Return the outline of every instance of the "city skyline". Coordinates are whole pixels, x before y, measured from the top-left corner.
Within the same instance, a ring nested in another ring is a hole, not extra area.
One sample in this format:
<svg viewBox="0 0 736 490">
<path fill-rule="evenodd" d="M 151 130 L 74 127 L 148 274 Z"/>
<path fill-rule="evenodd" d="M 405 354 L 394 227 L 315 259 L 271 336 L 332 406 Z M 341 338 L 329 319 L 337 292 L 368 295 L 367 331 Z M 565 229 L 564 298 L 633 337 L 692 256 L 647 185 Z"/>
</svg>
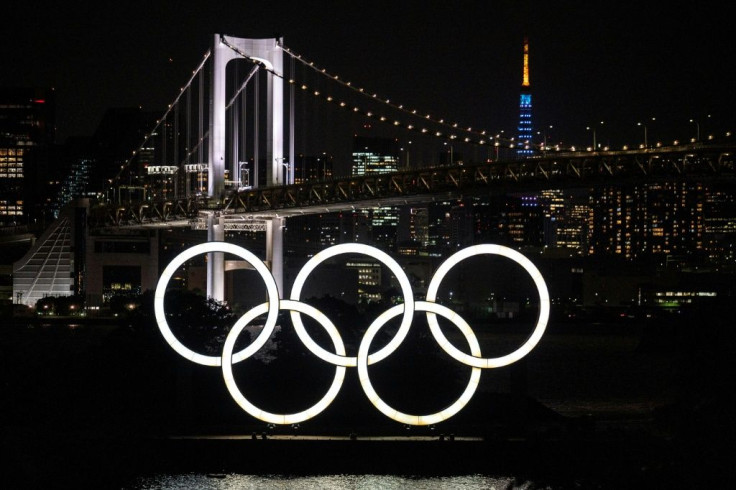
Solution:
<svg viewBox="0 0 736 490">
<path fill-rule="evenodd" d="M 330 161 L 330 175 L 339 177 L 345 174 L 345 169 L 334 168 L 332 164 L 332 154 L 327 152 L 317 153 L 310 153 L 306 151 L 300 153 L 299 148 L 305 148 L 304 139 L 310 144 L 309 137 L 319 137 L 336 140 L 341 138 L 352 147 L 352 159 L 347 159 L 344 155 L 334 160 L 340 165 L 352 165 L 352 171 L 346 171 L 355 175 L 360 175 L 364 173 L 382 172 L 388 170 L 409 169 L 410 148 L 412 155 L 412 160 L 414 167 L 422 167 L 430 165 L 474 164 L 489 161 L 494 158 L 493 147 L 482 140 L 487 137 L 477 127 L 472 133 L 468 127 L 467 133 L 478 135 L 478 139 L 470 143 L 476 145 L 475 151 L 482 146 L 483 151 L 479 158 L 477 150 L 475 155 L 469 155 L 464 160 L 461 144 L 472 139 L 470 138 L 454 139 L 458 137 L 450 132 L 445 132 L 434 129 L 428 130 L 424 127 L 417 126 L 414 133 L 419 140 L 419 133 L 437 142 L 432 151 L 436 153 L 428 160 L 422 160 L 417 141 L 412 146 L 412 141 L 401 141 L 393 135 L 383 141 L 380 149 L 373 148 L 369 152 L 370 141 L 377 143 L 382 140 L 375 138 L 381 136 L 386 137 L 387 131 L 395 128 L 396 132 L 407 129 L 413 129 L 411 124 L 394 118 L 401 118 L 406 115 L 401 113 L 402 109 L 410 117 L 414 117 L 405 110 L 400 102 L 394 101 L 390 104 L 382 93 L 378 98 L 376 94 L 367 97 L 380 105 L 385 104 L 378 114 L 362 106 L 364 94 L 356 94 L 357 101 L 350 101 L 346 104 L 342 102 L 333 105 L 346 106 L 350 115 L 355 114 L 349 124 L 354 125 L 354 129 L 345 134 L 345 120 L 343 119 L 342 126 L 330 120 L 330 116 L 325 117 L 328 111 L 326 110 L 321 113 L 319 108 L 320 100 L 319 95 L 326 90 L 334 90 L 330 88 L 324 88 L 326 85 L 317 85 L 318 75 L 310 80 L 310 75 L 314 75 L 309 68 L 313 65 L 306 59 L 296 56 L 292 46 L 287 44 L 284 51 L 291 56 L 292 69 L 284 71 L 284 77 L 289 77 L 290 81 L 295 77 L 297 86 L 301 88 L 299 92 L 302 98 L 297 100 L 296 105 L 303 104 L 304 107 L 311 107 L 316 113 L 310 115 L 307 108 L 307 114 L 300 108 L 301 116 L 296 124 L 308 126 L 317 124 L 317 131 L 309 127 L 307 134 L 311 131 L 311 135 L 305 137 L 301 134 L 302 139 L 295 148 L 292 140 L 289 153 L 297 153 L 293 155 L 288 154 L 288 158 L 295 158 L 294 166 L 299 164 L 298 158 L 302 158 L 302 170 L 306 170 L 308 159 L 310 166 L 314 167 L 316 162 L 318 168 L 322 162 L 321 169 L 315 168 L 309 171 L 315 175 L 321 172 L 324 177 L 327 173 L 327 161 Z M 107 134 L 100 139 L 96 134 L 94 146 L 100 147 L 112 142 L 116 147 L 114 156 L 106 157 L 98 157 L 96 163 L 91 163 L 94 158 L 88 159 L 87 155 L 75 156 L 76 161 L 72 163 L 72 169 L 76 165 L 75 173 L 79 175 L 79 183 L 77 191 L 72 191 L 72 184 L 77 185 L 73 182 L 64 183 L 61 190 L 60 197 L 69 201 L 74 194 L 91 196 L 90 191 L 98 193 L 97 197 L 101 197 L 99 184 L 108 182 L 118 187 L 119 192 L 117 200 L 121 199 L 121 189 L 136 189 L 143 192 L 142 197 L 149 201 L 164 198 L 177 198 L 179 193 L 188 198 L 190 194 L 197 196 L 206 191 L 201 182 L 202 176 L 195 177 L 188 174 L 184 177 L 173 179 L 166 176 L 168 171 L 173 176 L 178 167 L 172 166 L 171 156 L 176 160 L 175 164 L 180 165 L 179 157 L 186 155 L 184 162 L 189 162 L 188 166 L 193 168 L 199 164 L 191 165 L 193 160 L 189 160 L 189 155 L 193 154 L 190 148 L 192 133 L 192 128 L 188 121 L 184 122 L 180 121 L 180 115 L 185 112 L 188 119 L 190 115 L 190 100 L 194 91 L 188 83 L 186 88 L 181 88 L 181 94 L 187 94 L 182 100 L 186 99 L 186 111 L 182 110 L 176 111 L 180 107 L 177 103 L 181 100 L 177 97 L 166 116 L 161 118 L 161 123 L 157 122 L 156 127 L 150 130 L 150 140 L 146 135 L 146 141 L 138 150 L 133 152 L 137 157 L 131 159 L 128 148 L 123 148 L 122 141 L 134 137 L 143 130 L 142 124 L 137 124 L 129 118 L 130 114 L 120 119 L 125 113 L 126 108 L 119 109 L 109 108 L 105 111 L 103 121 L 108 118 L 108 114 L 117 111 L 117 115 L 113 115 L 112 119 L 119 118 L 106 128 Z M 615 209 L 608 209 L 610 216 L 602 218 L 602 224 L 596 235 L 590 234 L 590 239 L 597 238 L 611 232 L 611 237 L 605 238 L 606 242 L 598 245 L 598 252 L 591 246 L 589 251 L 585 250 L 587 241 L 582 230 L 587 227 L 593 229 L 592 221 L 588 226 L 582 220 L 570 229 L 568 225 L 573 216 L 562 217 L 547 213 L 550 223 L 539 221 L 540 215 L 530 218 L 522 208 L 527 207 L 532 203 L 511 204 L 511 208 L 518 207 L 519 209 L 494 215 L 485 215 L 481 218 L 495 223 L 497 220 L 498 233 L 491 230 L 491 226 L 486 223 L 490 232 L 488 238 L 505 240 L 509 239 L 518 247 L 533 247 L 550 245 L 554 248 L 557 244 L 555 239 L 549 238 L 555 235 L 550 233 L 551 226 L 558 226 L 550 222 L 557 220 L 562 225 L 568 226 L 565 232 L 569 235 L 563 239 L 577 244 L 572 248 L 577 248 L 579 254 L 598 253 L 603 250 L 617 254 L 622 254 L 629 259 L 635 258 L 642 252 L 646 254 L 658 252 L 667 254 L 673 251 L 678 251 L 676 244 L 673 249 L 666 238 L 661 245 L 657 245 L 657 249 L 653 248 L 651 244 L 647 242 L 651 237 L 660 236 L 664 233 L 668 237 L 688 232 L 686 228 L 674 226 L 671 231 L 665 231 L 657 222 L 649 223 L 643 217 L 640 221 L 638 213 L 643 212 L 642 216 L 646 217 L 647 213 L 651 214 L 644 199 L 641 209 L 619 203 L 615 205 Z M 554 136 L 555 126 L 538 121 L 545 121 L 544 108 L 539 112 L 536 102 L 534 112 L 531 108 L 531 98 L 533 93 L 535 102 L 539 100 L 537 89 L 538 85 L 545 86 L 544 77 L 534 77 L 536 67 L 534 43 L 529 41 L 530 37 L 534 40 L 534 33 L 543 24 L 536 24 L 535 15 L 540 13 L 530 8 L 520 13 L 515 10 L 513 15 L 519 22 L 507 30 L 510 37 L 522 32 L 523 43 L 516 42 L 517 47 L 522 48 L 515 51 L 517 55 L 511 56 L 516 62 L 509 62 L 509 66 L 516 66 L 516 76 L 511 78 L 516 78 L 516 93 L 521 92 L 520 123 L 514 114 L 511 119 L 518 122 L 517 132 L 511 129 L 502 137 L 502 145 L 511 138 L 512 148 L 514 143 L 520 143 L 512 141 L 515 135 L 520 139 L 526 138 L 534 138 L 534 128 L 539 127 L 549 128 L 551 134 L 544 133 L 545 144 L 555 145 Z M 230 182 L 238 182 L 241 186 L 246 181 L 250 187 L 251 177 L 253 186 L 273 185 L 276 181 L 272 180 L 271 173 L 276 176 L 281 172 L 290 173 L 289 164 L 286 158 L 281 157 L 280 148 L 277 160 L 282 160 L 275 171 L 271 166 L 268 155 L 264 161 L 263 155 L 258 153 L 259 140 L 254 135 L 249 142 L 247 135 L 242 137 L 232 138 L 233 149 L 230 154 L 223 152 L 221 158 L 218 153 L 217 156 L 209 155 L 211 166 L 213 161 L 219 162 L 226 159 L 229 167 Z M 398 212 L 391 211 L 391 219 L 387 219 L 380 213 L 374 211 L 371 221 L 373 228 L 373 233 L 380 236 L 367 236 L 372 240 L 383 243 L 394 252 L 397 244 L 395 228 L 398 221 Z M 609 120 L 607 124 L 602 121 L 585 126 L 585 138 L 592 137 L 592 146 L 598 149 L 603 149 L 608 146 L 607 139 L 611 137 L 609 131 L 621 131 Z M 646 148 L 655 146 L 657 127 L 662 122 L 661 118 L 650 117 L 637 122 L 635 127 L 637 132 L 643 131 L 643 138 Z M 204 76 L 207 72 L 203 70 L 198 78 L 199 82 L 199 108 L 197 112 L 199 119 L 200 142 L 205 138 L 202 132 L 204 127 L 203 119 L 207 117 L 207 104 L 213 104 L 212 99 L 208 102 L 204 95 L 208 89 L 204 88 L 206 76 Z M 688 129 L 697 131 L 697 140 L 703 140 L 708 139 L 709 129 L 708 125 L 715 125 L 718 118 L 709 113 L 705 119 L 690 119 Z M 17 169 L 26 168 L 22 175 L 30 168 L 21 158 L 25 158 L 23 154 L 16 154 L 22 150 L 8 150 L 7 163 L 9 178 L 18 176 Z M 31 217 L 29 213 L 15 209 L 24 201 L 13 197 L 6 206 L 10 224 L 14 225 L 18 222 L 22 222 L 17 219 L 18 215 L 25 219 L 31 219 L 36 222 L 35 216 Z M 121 176 L 121 172 L 117 176 L 107 175 L 94 186 L 88 179 L 89 167 L 96 168 L 98 173 L 104 166 L 106 171 L 117 172 L 118 167 L 133 173 Z M 365 73 L 368 78 L 379 76 L 375 80 L 380 83 L 387 81 L 392 72 L 386 70 L 384 66 L 378 63 L 364 60 L 370 68 L 376 68 L 369 70 Z M 34 98 L 33 103 L 34 111 L 36 106 L 56 106 L 56 116 L 64 115 L 63 104 L 59 103 L 59 93 L 55 92 L 45 100 Z M 431 124 L 443 125 L 447 127 L 458 127 L 457 131 L 465 131 L 464 127 L 451 124 L 452 120 L 448 118 L 448 122 L 439 114 L 426 115 L 426 120 L 423 111 L 416 116 L 422 119 L 422 126 L 426 121 Z M 612 221 L 617 223 L 622 220 L 622 213 L 626 214 L 625 219 L 627 223 L 629 219 L 635 218 L 641 222 L 633 228 L 617 226 L 612 227 L 607 223 Z M 697 214 L 697 219 L 693 218 L 695 224 L 690 231 L 697 230 L 699 238 L 703 225 L 703 218 L 701 214 Z M 243 115 L 246 113 L 245 98 L 246 92 L 243 92 L 242 100 L 230 113 L 235 122 L 237 109 L 242 106 Z M 235 76 L 230 88 L 231 93 L 235 91 L 236 86 L 242 82 L 238 81 L 240 67 L 230 71 Z M 38 182 L 30 180 L 26 181 L 12 180 L 8 181 L 14 184 L 22 183 L 28 190 Z M 498 147 L 495 147 L 495 159 L 508 159 L 510 153 L 516 153 L 517 149 L 510 152 L 505 150 L 499 158 Z M 52 117 L 47 117 L 36 120 L 45 126 L 63 118 L 62 116 L 56 119 Z M 602 206 L 594 196 L 592 186 L 589 190 L 590 196 L 589 206 Z M 221 37 L 219 45 L 216 38 L 214 46 L 222 46 L 227 45 L 228 48 L 236 50 L 229 43 L 228 39 Z M 295 62 L 294 58 L 298 59 L 300 63 L 308 65 L 301 73 L 293 68 Z M 622 202 L 634 199 L 638 204 L 641 200 L 638 195 L 639 190 L 634 189 L 634 197 L 624 196 Z M 705 197 L 701 196 L 688 205 L 689 208 L 696 204 L 702 207 Z M 154 110 L 145 111 L 134 107 L 129 109 L 138 114 L 144 113 L 149 114 L 155 114 Z M 223 185 L 224 181 L 221 176 L 217 178 L 210 176 L 214 185 Z M 21 102 L 6 104 L 5 109 L 12 112 Z M 19 122 L 19 127 L 28 126 L 27 121 L 22 117 L 14 116 Z M 330 82 L 338 79 L 337 73 L 329 72 L 326 77 Z M 703 240 L 699 239 L 693 242 L 698 250 L 704 249 Z M 440 77 L 427 80 L 431 88 L 435 88 L 435 83 L 439 83 Z M 670 219 L 670 210 L 665 210 L 661 218 L 664 222 Z M 730 210 L 725 214 L 719 211 L 718 216 L 727 219 L 731 219 Z M 253 92 L 254 98 L 258 100 L 257 83 L 254 83 Z M 544 192 L 555 192 L 555 185 L 551 182 L 549 187 Z M 343 237 L 341 232 L 334 236 L 340 236 L 339 240 L 354 241 L 349 237 Z M 398 115 L 392 116 L 382 111 L 390 110 L 396 110 Z M 256 116 L 251 123 L 257 128 L 260 120 Z M 199 153 L 197 161 L 203 161 L 203 151 L 200 147 Z M 432 241 L 439 243 L 446 239 L 435 236 Z M 249 146 L 255 149 L 250 155 L 244 150 Z M 402 68 L 412 67 L 416 68 L 417 64 L 407 63 Z M 61 182 L 53 182 L 49 181 L 47 185 L 59 186 Z M 465 245 L 466 239 L 457 241 L 457 246 Z M 730 193 L 725 198 L 729 203 L 734 199 Z M 317 71 L 326 72 L 319 65 L 313 66 Z M 404 244 L 408 246 L 407 250 L 414 248 L 419 244 Z M 231 127 L 235 132 L 239 126 L 233 122 Z M 233 180 L 232 175 L 239 169 L 239 175 Z M 519 151 L 532 153 L 532 149 L 520 149 Z M 318 125 L 324 121 L 325 126 L 321 131 Z M 210 197 L 214 196 L 216 192 L 209 188 Z M 536 199 L 535 194 L 530 193 L 528 199 Z M 422 96 L 422 90 L 417 87 L 417 95 Z M 55 210 L 54 218 L 58 215 L 59 204 Z M 243 129 L 248 123 L 247 119 L 243 119 Z M 216 126 L 210 126 L 210 130 L 216 133 Z M 448 250 L 435 250 L 434 253 L 443 253 Z M 243 149 L 242 153 L 237 147 L 242 143 Z M 84 190 L 85 183 L 89 183 L 89 189 Z M 598 214 L 603 217 L 606 212 L 602 210 Z M 438 93 L 433 95 L 435 100 L 439 100 Z M 289 107 L 293 114 L 294 108 L 290 102 Z M 175 58 L 170 57 L 168 62 L 173 63 Z M 668 90 L 673 90 L 677 84 L 673 84 Z M 333 99 L 323 95 L 327 102 Z M 215 143 L 209 140 L 208 144 L 214 147 Z M 259 175 L 259 170 L 262 166 L 266 167 L 261 169 L 263 175 Z M 506 54 L 512 55 L 512 51 L 507 49 Z M 445 246 L 453 247 L 448 240 Z M 535 80 L 542 78 L 542 82 L 538 84 Z M 243 180 L 243 173 L 247 173 L 246 180 Z M 224 69 L 217 73 L 227 74 Z M 258 110 L 254 108 L 253 113 L 258 115 Z M 342 95 L 334 100 L 343 100 Z M 577 107 L 574 103 L 570 105 L 573 109 Z M 110 141 L 103 143 L 106 136 Z M 216 116 L 210 115 L 209 117 L 217 120 Z M 567 141 L 567 146 L 575 143 Z M 321 163 L 319 155 L 324 155 Z M 558 172 L 550 167 L 550 172 Z M 53 202 L 48 197 L 45 202 Z M 653 235 L 654 230 L 661 235 Z M 545 44 L 540 42 L 543 51 Z M 345 79 L 340 76 L 340 80 L 344 83 Z M 237 91 L 236 96 L 240 94 L 242 89 Z M 178 150 L 183 152 L 177 157 Z M 357 92 L 363 92 L 362 86 Z M 213 97 L 213 92 L 209 92 L 209 96 Z M 617 137 L 622 137 L 619 133 L 615 133 Z M 646 145 L 648 136 L 650 145 Z M 308 106 L 314 99 L 313 106 Z M 167 120 L 169 111 L 172 115 Z M 393 46 L 397 43 L 387 42 Z M 61 162 L 53 160 L 56 165 Z M 38 192 L 31 193 L 36 197 Z M 517 32 L 517 27 L 521 27 L 521 30 Z M 585 213 L 581 208 L 578 212 Z M 125 138 L 123 133 L 129 133 Z M 282 165 L 287 169 L 282 171 Z M 457 215 L 463 214 L 467 212 L 463 211 Z M 428 253 L 426 247 L 423 253 Z M 675 198 L 680 199 L 679 193 Z M 213 40 L 212 33 L 209 40 Z M 510 101 L 515 97 L 508 97 Z M 311 240 L 314 244 L 318 240 Z M 564 189 L 570 186 L 563 185 Z M 272 63 L 277 63 L 274 58 Z M 360 155 L 365 149 L 365 154 Z M 681 158 L 687 159 L 688 155 Z M 191 188 L 196 185 L 196 190 Z M 446 92 L 450 95 L 454 92 Z M 390 116 L 384 118 L 384 114 Z M 136 163 L 130 163 L 135 159 Z M 28 207 L 27 202 L 23 206 Z M 270 55 L 262 55 L 257 56 L 272 56 Z M 601 101 L 606 99 L 602 96 Z M 646 187 L 642 187 L 645 191 L 646 194 Z M 281 53 L 278 49 L 274 51 Z M 277 148 L 275 142 L 273 147 Z M 60 168 L 59 164 L 54 166 Z M 527 173 L 526 169 L 521 171 Z M 530 43 L 533 48 L 530 50 Z M 538 137 L 542 136 L 537 132 Z M 205 66 L 203 61 L 201 66 Z M 347 87 L 342 87 L 347 91 Z M 215 149 L 215 154 L 219 150 Z M 201 169 L 196 171 L 201 173 Z M 511 192 L 512 197 L 515 192 Z M 44 217 L 41 221 L 46 221 Z M 602 91 L 606 89 L 601 87 Z M 313 94 L 315 98 L 311 99 Z M 419 152 L 419 158 L 416 157 Z M 211 173 L 215 171 L 210 169 Z M 590 184 L 581 184 L 585 186 Z M 620 196 L 614 199 L 620 199 Z M 470 239 L 474 240 L 479 237 Z M 30 198 L 25 200 L 30 201 Z"/>
<path fill-rule="evenodd" d="M 58 104 L 57 133 L 59 143 L 69 136 L 91 134 L 107 108 L 137 106 L 149 111 L 162 110 L 171 102 L 211 42 L 212 34 L 223 33 L 254 37 L 281 35 L 289 48 L 333 72 L 394 100 L 479 128 L 514 134 L 518 116 L 517 101 L 522 72 L 521 51 L 523 35 L 529 35 L 532 85 L 534 93 L 534 129 L 549 128 L 549 140 L 563 140 L 572 144 L 586 144 L 593 135 L 585 128 L 606 120 L 606 125 L 597 132 L 598 140 L 613 145 L 641 143 L 644 136 L 640 122 L 657 119 L 647 127 L 650 141 L 695 136 L 696 128 L 690 119 L 702 122 L 702 131 L 731 130 L 735 81 L 726 64 L 734 55 L 734 40 L 727 35 L 728 7 L 700 3 L 690 9 L 674 9 L 663 2 L 650 2 L 633 10 L 627 5 L 571 2 L 552 5 L 529 3 L 525 9 L 514 2 L 465 2 L 454 7 L 420 8 L 412 2 L 348 8 L 330 5 L 294 10 L 282 5 L 221 6 L 171 10 L 166 7 L 71 5 L 61 10 L 33 10 L 14 1 L 8 28 L 3 31 L 2 58 L 7 68 L 0 78 L 2 86 L 54 86 Z"/>
</svg>

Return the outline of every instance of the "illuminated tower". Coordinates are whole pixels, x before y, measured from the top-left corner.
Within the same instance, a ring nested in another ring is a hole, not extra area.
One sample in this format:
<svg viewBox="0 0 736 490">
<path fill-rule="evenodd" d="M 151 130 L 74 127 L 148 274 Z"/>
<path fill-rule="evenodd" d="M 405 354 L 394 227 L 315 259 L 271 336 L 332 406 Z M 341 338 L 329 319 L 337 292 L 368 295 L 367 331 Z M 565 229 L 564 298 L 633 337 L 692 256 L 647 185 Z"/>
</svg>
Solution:
<svg viewBox="0 0 736 490">
<path fill-rule="evenodd" d="M 532 121 L 531 117 L 532 107 L 532 99 L 529 72 L 529 47 L 528 38 L 524 37 L 523 60 L 523 76 L 520 99 L 520 116 L 518 128 L 518 143 L 517 156 L 522 158 L 533 154 L 532 145 Z"/>
</svg>

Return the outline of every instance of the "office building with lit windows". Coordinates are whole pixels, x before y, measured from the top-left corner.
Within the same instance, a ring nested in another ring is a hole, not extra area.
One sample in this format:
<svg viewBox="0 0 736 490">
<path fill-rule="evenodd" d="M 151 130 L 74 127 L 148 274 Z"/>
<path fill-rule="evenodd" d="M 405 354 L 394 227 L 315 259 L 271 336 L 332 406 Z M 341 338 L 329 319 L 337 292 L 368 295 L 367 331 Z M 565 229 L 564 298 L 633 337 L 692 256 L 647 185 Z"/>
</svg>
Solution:
<svg viewBox="0 0 736 490">
<path fill-rule="evenodd" d="M 723 265 L 727 264 L 733 266 L 736 262 L 736 190 L 726 184 L 722 186 L 715 186 L 706 189 L 704 207 L 704 236 L 703 247 L 709 259 Z"/>
<path fill-rule="evenodd" d="M 377 173 L 388 173 L 397 171 L 399 167 L 399 146 L 396 140 L 387 138 L 367 137 L 356 136 L 354 139 L 352 157 L 353 162 L 352 169 L 352 175 L 356 176 Z"/>
<path fill-rule="evenodd" d="M 587 255 L 588 249 L 593 226 L 593 211 L 590 205 L 586 202 L 582 202 L 578 199 L 570 199 L 569 205 L 566 208 L 562 219 L 558 224 L 556 232 L 556 241 L 555 246 L 561 248 L 573 249 L 577 255 Z"/>
<path fill-rule="evenodd" d="M 358 274 L 358 288 L 357 292 L 359 301 L 367 303 L 374 302 L 380 302 L 382 298 L 382 294 L 380 290 L 382 283 L 382 268 L 380 263 L 374 260 L 365 259 L 363 260 L 351 260 L 346 263 L 346 268 L 356 270 Z"/>
<path fill-rule="evenodd" d="M 544 217 L 538 194 L 524 194 L 522 195 L 508 195 L 504 200 L 499 227 L 500 235 L 505 242 L 514 247 L 542 247 L 544 240 Z"/>
<path fill-rule="evenodd" d="M 605 254 L 618 255 L 630 260 L 653 254 L 667 255 L 693 253 L 704 249 L 706 224 L 705 209 L 707 190 L 703 183 L 670 182 L 642 184 L 631 186 L 609 186 L 596 189 L 591 195 L 589 204 L 593 211 L 593 223 L 589 253 L 594 254 Z"/>
<path fill-rule="evenodd" d="M 0 226 L 5 227 L 31 226 L 42 223 L 48 210 L 44 198 L 47 190 L 44 184 L 49 165 L 48 156 L 54 141 L 54 99 L 52 90 L 36 88 L 2 88 L 0 92 Z"/>
<path fill-rule="evenodd" d="M 353 161 L 352 176 L 387 173 L 398 171 L 399 166 L 399 158 L 400 150 L 398 142 L 393 139 L 385 138 L 356 136 L 354 140 L 352 157 Z M 373 244 L 386 250 L 395 250 L 397 237 L 397 230 L 399 222 L 399 211 L 397 207 L 391 206 L 382 206 L 360 211 L 370 220 Z"/>
<path fill-rule="evenodd" d="M 298 154 L 295 159 L 294 166 L 294 184 L 300 184 L 311 181 L 317 181 L 333 178 L 333 169 L 334 159 L 332 155 L 323 152 L 321 155 L 310 155 Z"/>
</svg>

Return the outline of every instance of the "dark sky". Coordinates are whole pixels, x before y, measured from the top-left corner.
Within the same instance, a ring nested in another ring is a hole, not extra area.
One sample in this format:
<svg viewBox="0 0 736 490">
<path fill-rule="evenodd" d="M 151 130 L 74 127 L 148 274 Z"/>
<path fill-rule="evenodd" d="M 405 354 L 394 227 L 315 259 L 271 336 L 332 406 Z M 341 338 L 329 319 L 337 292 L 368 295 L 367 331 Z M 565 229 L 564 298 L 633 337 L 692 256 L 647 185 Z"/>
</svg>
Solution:
<svg viewBox="0 0 736 490">
<path fill-rule="evenodd" d="M 206 51 L 216 32 L 247 38 L 283 36 L 285 45 L 331 72 L 363 84 L 366 89 L 427 112 L 493 132 L 516 127 L 521 69 L 522 40 L 525 33 L 530 36 L 534 127 L 554 126 L 550 136 L 571 143 L 591 137 L 584 127 L 604 119 L 598 138 L 616 145 L 642 140 L 636 121 L 656 117 L 649 127 L 650 140 L 694 136 L 690 118 L 700 119 L 703 132 L 734 130 L 736 38 L 733 31 L 736 8 L 729 2 L 694 1 L 681 8 L 677 2 L 554 1 L 518 2 L 503 0 L 435 2 L 333 1 L 311 2 L 245 1 L 155 2 L 57 2 L 49 4 L 12 0 L 5 2 L 0 40 L 0 84 L 50 86 L 56 90 L 58 141 L 70 135 L 91 135 L 106 108 L 140 105 L 149 110 L 162 110 L 176 95 Z"/>
</svg>

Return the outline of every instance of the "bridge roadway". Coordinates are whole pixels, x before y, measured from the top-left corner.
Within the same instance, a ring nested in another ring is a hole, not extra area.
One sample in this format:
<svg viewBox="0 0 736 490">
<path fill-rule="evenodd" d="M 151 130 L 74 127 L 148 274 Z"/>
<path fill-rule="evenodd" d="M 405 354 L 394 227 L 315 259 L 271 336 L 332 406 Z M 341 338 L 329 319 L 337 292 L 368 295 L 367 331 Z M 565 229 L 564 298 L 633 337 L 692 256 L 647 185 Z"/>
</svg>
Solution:
<svg viewBox="0 0 736 490">
<path fill-rule="evenodd" d="M 730 138 L 726 143 L 697 143 L 640 150 L 559 152 L 555 151 L 525 159 L 487 163 L 419 168 L 383 174 L 372 174 L 290 185 L 257 188 L 230 192 L 221 200 L 200 197 L 125 203 L 96 203 L 90 208 L 89 223 L 91 228 L 122 227 L 146 228 L 155 227 L 191 227 L 195 229 L 206 229 L 206 215 L 214 213 L 225 217 L 226 229 L 260 231 L 265 229 L 264 220 L 271 218 L 361 209 L 384 205 L 415 204 L 465 196 L 539 190 L 547 188 L 568 188 L 640 182 L 689 180 L 714 181 L 736 181 L 734 158 L 736 143 Z"/>
</svg>

